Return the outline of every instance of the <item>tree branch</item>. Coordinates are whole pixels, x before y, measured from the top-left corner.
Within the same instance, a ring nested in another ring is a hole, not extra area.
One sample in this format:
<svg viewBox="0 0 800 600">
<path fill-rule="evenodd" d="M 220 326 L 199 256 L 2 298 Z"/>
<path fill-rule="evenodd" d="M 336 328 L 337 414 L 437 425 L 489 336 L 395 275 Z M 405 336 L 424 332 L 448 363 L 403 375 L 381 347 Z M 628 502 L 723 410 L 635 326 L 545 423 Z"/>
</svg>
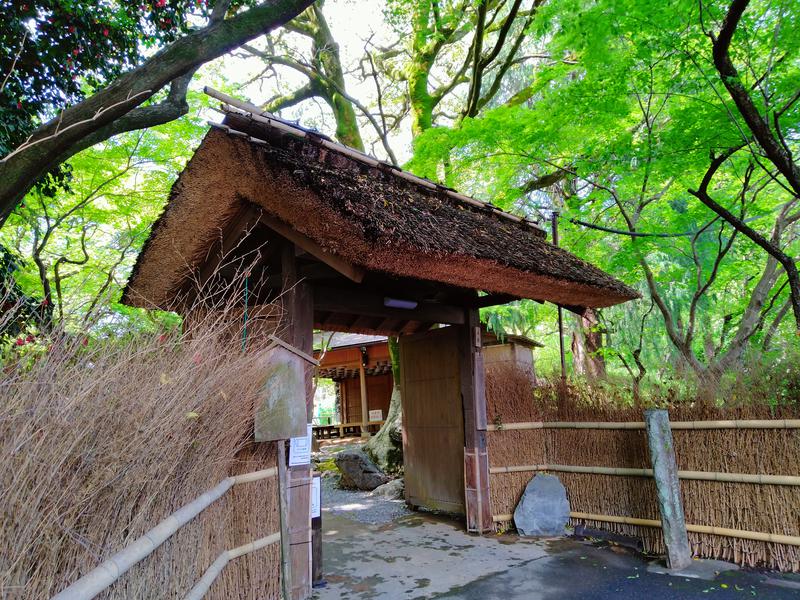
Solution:
<svg viewBox="0 0 800 600">
<path fill-rule="evenodd" d="M 791 154 L 779 142 L 770 130 L 768 120 L 762 116 L 740 79 L 739 74 L 730 57 L 729 51 L 733 36 L 750 0 L 733 0 L 717 37 L 712 39 L 712 53 L 715 66 L 725 87 L 752 134 L 764 151 L 767 157 L 785 178 L 796 195 L 800 196 L 800 169 L 793 161 Z"/>
<path fill-rule="evenodd" d="M 233 17 L 192 32 L 167 46 L 139 66 L 124 74 L 95 94 L 61 112 L 57 117 L 38 128 L 29 139 L 26 145 L 0 161 L 0 222 L 4 222 L 10 212 L 39 178 L 81 148 L 81 141 L 107 127 L 143 103 L 164 86 L 208 61 L 218 57 L 238 46 L 286 22 L 311 4 L 314 0 L 267 0 Z"/>
</svg>

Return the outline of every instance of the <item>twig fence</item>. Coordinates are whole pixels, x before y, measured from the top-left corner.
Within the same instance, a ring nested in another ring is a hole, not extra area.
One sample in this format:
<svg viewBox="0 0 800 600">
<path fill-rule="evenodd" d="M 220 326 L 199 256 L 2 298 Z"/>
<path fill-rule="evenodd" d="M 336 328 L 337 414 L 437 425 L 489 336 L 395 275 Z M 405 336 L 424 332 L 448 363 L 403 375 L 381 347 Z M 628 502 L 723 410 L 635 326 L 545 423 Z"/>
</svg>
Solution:
<svg viewBox="0 0 800 600">
<path fill-rule="evenodd" d="M 542 471 L 637 477 L 653 477 L 653 469 L 551 464 L 530 464 L 522 465 L 495 466 L 490 468 L 490 474 L 537 472 Z M 800 476 L 678 470 L 679 479 L 763 485 L 800 486 Z M 645 422 L 543 422 L 539 421 L 488 425 L 487 429 L 491 432 L 554 429 L 619 430 L 645 430 Z M 669 423 L 673 430 L 752 429 L 800 429 L 800 419 L 783 419 L 779 420 L 729 420 L 707 421 L 678 421 Z M 800 536 L 734 529 L 687 523 L 686 529 L 690 532 L 796 546 L 800 546 Z M 570 518 L 646 527 L 660 528 L 662 523 L 658 520 L 623 516 L 571 511 Z M 493 518 L 496 523 L 512 522 L 513 514 L 496 514 Z M 770 510 L 770 506 L 763 509 Z"/>
<path fill-rule="evenodd" d="M 54 596 L 51 600 L 90 600 L 108 588 L 136 564 L 151 554 L 181 528 L 229 491 L 233 486 L 262 480 L 276 476 L 279 472 L 276 467 L 225 478 L 216 486 L 176 511 L 123 549 L 115 554 L 75 582 Z M 197 600 L 202 599 L 229 561 L 282 540 L 278 532 L 221 553 L 185 597 L 185 600 Z"/>
</svg>

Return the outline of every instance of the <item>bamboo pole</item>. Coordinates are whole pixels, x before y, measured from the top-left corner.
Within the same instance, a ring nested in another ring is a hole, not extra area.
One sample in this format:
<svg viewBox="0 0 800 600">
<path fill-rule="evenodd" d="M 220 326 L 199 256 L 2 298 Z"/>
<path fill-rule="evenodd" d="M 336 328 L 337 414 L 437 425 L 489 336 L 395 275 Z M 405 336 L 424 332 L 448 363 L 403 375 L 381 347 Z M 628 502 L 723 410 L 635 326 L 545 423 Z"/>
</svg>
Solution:
<svg viewBox="0 0 800 600">
<path fill-rule="evenodd" d="M 785 535 L 732 529 L 710 526 L 687 524 L 686 527 L 689 532 L 715 535 L 734 538 L 790 545 L 800 546 L 800 536 Z M 657 528 L 661 528 L 661 522 L 657 520 L 579 512 L 571 510 L 569 518 L 624 524 Z M 499 514 L 492 517 L 495 523 L 513 522 L 513 514 Z"/>
<path fill-rule="evenodd" d="M 671 429 L 677 430 L 746 429 L 800 429 L 800 419 L 783 419 L 779 420 L 727 420 L 705 421 L 679 421 L 671 422 Z M 490 431 L 530 430 L 543 429 L 595 429 L 618 430 L 645 430 L 645 422 L 557 422 L 540 422 L 523 422 L 498 424 L 489 424 L 486 428 Z"/>
<path fill-rule="evenodd" d="M 632 476 L 653 477 L 652 469 L 602 467 L 598 466 L 582 466 L 537 464 L 535 465 L 519 465 L 490 468 L 490 474 L 547 471 L 624 476 Z M 768 485 L 777 485 L 800 486 L 800 476 L 751 474 L 693 471 L 678 471 L 679 478 L 689 480 L 714 481 L 734 483 L 748 483 Z"/>
<path fill-rule="evenodd" d="M 233 485 L 265 479 L 276 475 L 278 469 L 272 468 L 247 474 L 228 477 L 196 499 L 176 511 L 122 550 L 116 553 L 97 567 L 54 596 L 51 600 L 90 600 L 110 586 L 133 566 L 148 556 L 172 535 L 206 508 L 225 494 Z"/>
<path fill-rule="evenodd" d="M 224 568 L 231 560 L 263 548 L 273 543 L 280 541 L 282 535 L 278 532 L 232 549 L 222 552 L 206 571 L 184 598 L 186 600 L 201 600 L 205 595 Z"/>
</svg>

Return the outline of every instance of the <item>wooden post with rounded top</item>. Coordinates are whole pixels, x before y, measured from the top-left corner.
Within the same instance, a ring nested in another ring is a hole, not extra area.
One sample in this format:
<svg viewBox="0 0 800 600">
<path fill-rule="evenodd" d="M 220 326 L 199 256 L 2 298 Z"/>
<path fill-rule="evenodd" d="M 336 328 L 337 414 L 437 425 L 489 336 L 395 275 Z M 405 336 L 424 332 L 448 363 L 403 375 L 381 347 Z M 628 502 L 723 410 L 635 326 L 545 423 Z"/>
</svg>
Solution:
<svg viewBox="0 0 800 600">
<path fill-rule="evenodd" d="M 362 419 L 361 420 L 361 437 L 371 437 L 368 428 L 369 417 L 366 374 L 365 367 L 363 359 L 359 367 L 360 387 Z"/>
</svg>

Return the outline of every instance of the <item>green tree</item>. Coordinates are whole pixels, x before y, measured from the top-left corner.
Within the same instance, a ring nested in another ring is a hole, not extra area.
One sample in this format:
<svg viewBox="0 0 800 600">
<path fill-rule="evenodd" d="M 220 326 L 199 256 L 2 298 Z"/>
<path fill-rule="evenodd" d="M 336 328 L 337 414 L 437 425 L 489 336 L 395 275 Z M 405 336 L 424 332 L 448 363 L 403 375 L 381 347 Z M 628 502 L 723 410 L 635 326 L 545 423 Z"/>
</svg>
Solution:
<svg viewBox="0 0 800 600">
<path fill-rule="evenodd" d="M 77 154 L 72 160 L 72 178 L 70 190 L 57 190 L 53 198 L 48 198 L 39 190 L 33 189 L 12 214 L 0 234 L 0 241 L 19 256 L 15 281 L 28 295 L 37 297 L 40 305 L 49 307 L 48 318 L 40 318 L 34 324 L 45 330 L 56 326 L 79 327 L 88 322 L 102 322 L 107 317 L 112 321 L 122 314 L 116 302 L 135 258 L 168 197 L 170 187 L 206 128 L 201 118 L 185 118 L 159 127 L 125 134 Z M 193 103 L 200 107 L 207 99 L 194 94 Z"/>
<path fill-rule="evenodd" d="M 157 0 L 147 3 L 114 2 L 108 3 L 53 1 L 22 3 L 4 3 L 4 15 L 9 15 L 0 44 L 3 99 L 22 106 L 23 113 L 2 113 L 6 148 L 0 161 L 0 223 L 5 222 L 12 210 L 39 179 L 82 150 L 123 132 L 148 128 L 174 120 L 188 111 L 185 98 L 191 76 L 199 66 L 281 25 L 311 4 L 313 0 L 265 0 L 241 11 L 228 0 L 217 0 L 210 11 L 204 8 L 198 18 L 207 17 L 205 27 L 189 28 L 190 3 L 185 0 Z M 142 53 L 140 42 L 146 39 L 156 53 Z M 59 63 L 59 55 L 77 67 L 65 77 L 68 65 Z M 39 52 L 48 63 L 40 62 Z M 36 46 L 26 45 L 30 38 Z"/>
<path fill-rule="evenodd" d="M 689 194 L 723 150 L 739 146 L 743 151 L 726 157 L 724 170 L 716 171 L 714 194 L 741 222 L 758 228 L 790 257 L 797 254 L 797 199 L 777 168 L 755 144 L 742 144 L 743 119 L 727 97 L 720 93 L 713 53 L 704 30 L 714 15 L 722 19 L 728 4 L 704 5 L 678 0 L 648 6 L 637 2 L 585 2 L 578 0 L 542 7 L 531 30 L 548 42 L 549 55 L 565 59 L 547 64 L 536 73 L 525 102 L 497 107 L 474 119 L 465 119 L 457 129 L 432 129 L 418 142 L 412 167 L 420 174 L 436 178 L 442 164 L 449 164 L 447 183 L 468 189 L 513 210 L 559 212 L 565 246 L 636 285 L 640 283 L 662 317 L 663 331 L 682 363 L 711 381 L 735 366 L 756 342 L 773 340 L 790 301 L 784 266 L 774 255 L 761 255 L 761 249 L 738 228 Z M 762 84 L 780 108 L 781 131 L 792 131 L 797 125 L 797 28 L 788 26 L 799 18 L 797 5 L 785 2 L 778 10 L 766 2 L 752 7 L 743 54 L 748 57 L 748 85 L 757 91 Z M 789 135 L 786 142 L 791 149 L 796 140 Z"/>
</svg>

